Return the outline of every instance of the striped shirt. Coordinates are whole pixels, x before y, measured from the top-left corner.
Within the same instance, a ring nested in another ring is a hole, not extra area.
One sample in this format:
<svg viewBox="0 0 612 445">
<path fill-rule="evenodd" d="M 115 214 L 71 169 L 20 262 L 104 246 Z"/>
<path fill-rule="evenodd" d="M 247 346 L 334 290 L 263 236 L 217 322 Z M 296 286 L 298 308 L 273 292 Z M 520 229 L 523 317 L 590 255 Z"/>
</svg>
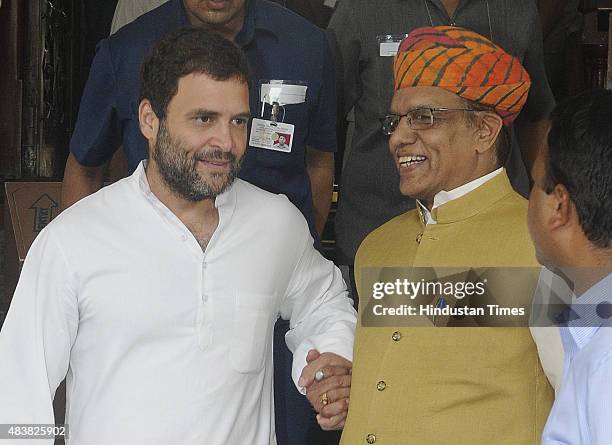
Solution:
<svg viewBox="0 0 612 445">
<path fill-rule="evenodd" d="M 580 297 L 572 307 L 570 321 L 560 328 L 563 345 L 565 351 L 564 378 L 543 433 L 542 445 L 612 445 L 612 346 L 612 275 L 611 273 Z"/>
</svg>

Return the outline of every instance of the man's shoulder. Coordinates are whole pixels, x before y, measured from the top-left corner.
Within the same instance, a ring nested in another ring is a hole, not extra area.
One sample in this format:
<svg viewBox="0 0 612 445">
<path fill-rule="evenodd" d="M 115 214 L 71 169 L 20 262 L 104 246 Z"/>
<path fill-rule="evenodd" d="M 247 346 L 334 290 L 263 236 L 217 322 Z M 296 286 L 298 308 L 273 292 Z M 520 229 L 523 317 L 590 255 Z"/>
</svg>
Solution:
<svg viewBox="0 0 612 445">
<path fill-rule="evenodd" d="M 232 187 L 236 195 L 235 217 L 240 221 L 244 221 L 261 236 L 265 237 L 269 240 L 287 242 L 291 240 L 295 242 L 300 239 L 307 239 L 310 235 L 307 223 L 303 215 L 289 200 L 285 195 L 268 192 L 252 184 L 241 179 L 237 179 Z"/>
<path fill-rule="evenodd" d="M 132 22 L 124 26 L 107 39 L 111 51 L 114 55 L 124 53 L 131 54 L 135 51 L 140 52 L 144 54 L 150 47 L 167 33 L 182 26 L 179 19 L 180 12 L 177 8 L 177 1 L 171 0 L 139 17 Z"/>
<path fill-rule="evenodd" d="M 262 20 L 265 24 L 273 24 L 274 28 L 273 31 L 277 33 L 280 39 L 288 35 L 299 35 L 301 39 L 310 39 L 314 38 L 316 43 L 322 41 L 325 37 L 325 33 L 323 30 L 296 13 L 276 3 L 266 0 L 258 0 L 257 4 L 258 8 L 257 14 L 258 20 Z M 314 43 L 308 40 L 303 40 L 298 43 L 301 45 Z"/>
<path fill-rule="evenodd" d="M 480 214 L 480 217 L 487 219 L 494 218 L 510 226 L 514 226 L 518 223 L 519 226 L 524 226 L 526 231 L 526 221 L 528 209 L 528 200 L 513 190 L 502 197 L 491 206 Z"/>
<path fill-rule="evenodd" d="M 460 231 L 471 231 L 484 245 L 497 246 L 500 252 L 506 251 L 521 252 L 528 264 L 535 263 L 533 244 L 529 235 L 527 223 L 528 201 L 514 190 L 510 190 L 489 206 L 464 222 L 467 224 L 462 224 Z"/>
<path fill-rule="evenodd" d="M 503 0 L 500 4 L 502 11 L 508 12 L 510 11 L 514 12 L 519 9 L 522 13 L 515 18 L 527 19 L 531 19 L 533 15 L 537 15 L 538 13 L 536 2 L 532 0 Z"/>
<path fill-rule="evenodd" d="M 258 213 L 265 214 L 284 214 L 289 215 L 293 213 L 301 214 L 297 208 L 291 203 L 285 195 L 272 193 L 265 190 L 242 179 L 236 179 L 233 188 L 235 189 L 237 197 L 237 205 L 240 209 L 244 208 L 250 211 L 256 209 Z"/>
<path fill-rule="evenodd" d="M 388 2 L 382 10 L 380 6 L 377 2 L 373 2 L 370 0 L 338 0 L 338 1 L 335 7 L 333 16 L 345 16 L 350 15 L 361 22 L 366 22 L 372 19 L 372 14 L 374 13 L 378 16 L 385 14 L 393 15 L 398 9 L 395 2 Z"/>
<path fill-rule="evenodd" d="M 95 222 L 99 222 L 107 218 L 120 218 L 124 213 L 122 209 L 133 207 L 132 201 L 134 196 L 133 189 L 133 179 L 131 176 L 106 186 L 92 194 L 83 198 L 71 206 L 60 213 L 51 223 L 70 230 L 81 227 L 85 227 Z"/>
</svg>

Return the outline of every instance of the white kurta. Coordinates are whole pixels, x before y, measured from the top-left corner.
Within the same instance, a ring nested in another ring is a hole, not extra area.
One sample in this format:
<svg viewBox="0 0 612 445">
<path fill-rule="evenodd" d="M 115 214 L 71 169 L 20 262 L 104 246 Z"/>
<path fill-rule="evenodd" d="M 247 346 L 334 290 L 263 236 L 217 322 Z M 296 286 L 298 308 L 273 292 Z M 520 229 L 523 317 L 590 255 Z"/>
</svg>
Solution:
<svg viewBox="0 0 612 445">
<path fill-rule="evenodd" d="M 301 214 L 284 196 L 273 195 L 240 180 L 216 200 L 220 222 L 205 252 L 182 222 L 150 192 L 142 163 L 132 176 L 101 190 L 62 213 L 37 237 L 28 254 L 13 301 L 0 335 L 0 423 L 53 423 L 52 398 L 58 385 L 67 373 L 67 415 L 72 445 L 275 444 L 273 404 L 272 332 L 277 315 L 291 319 L 291 329 L 285 340 L 294 353 L 293 376 L 297 382 L 309 348 L 333 352 L 351 360 L 356 317 L 338 269 L 313 249 L 308 227 Z"/>
</svg>

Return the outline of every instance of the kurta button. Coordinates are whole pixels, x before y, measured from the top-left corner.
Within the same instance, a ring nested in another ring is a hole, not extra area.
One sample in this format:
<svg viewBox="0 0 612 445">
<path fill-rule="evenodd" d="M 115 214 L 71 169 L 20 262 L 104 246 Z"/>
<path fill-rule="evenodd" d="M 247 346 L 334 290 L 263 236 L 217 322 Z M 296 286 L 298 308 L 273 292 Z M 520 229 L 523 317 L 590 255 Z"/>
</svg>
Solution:
<svg viewBox="0 0 612 445">
<path fill-rule="evenodd" d="M 423 235 L 422 233 L 421 233 L 417 235 L 416 240 L 416 241 L 419 245 L 422 239 Z"/>
<path fill-rule="evenodd" d="M 376 436 L 373 434 L 368 434 L 366 437 L 366 442 L 369 444 L 374 444 L 376 441 Z"/>
<path fill-rule="evenodd" d="M 379 391 L 383 391 L 385 390 L 387 386 L 385 381 L 379 381 L 377 384 L 377 390 Z"/>
<path fill-rule="evenodd" d="M 400 332 L 399 331 L 395 331 L 394 333 L 393 331 L 392 337 L 391 335 L 393 341 L 398 341 L 400 340 L 402 336 Z"/>
<path fill-rule="evenodd" d="M 203 296 L 202 294 L 202 301 L 203 303 L 207 303 L 208 299 L 208 295 L 204 294 Z"/>
</svg>

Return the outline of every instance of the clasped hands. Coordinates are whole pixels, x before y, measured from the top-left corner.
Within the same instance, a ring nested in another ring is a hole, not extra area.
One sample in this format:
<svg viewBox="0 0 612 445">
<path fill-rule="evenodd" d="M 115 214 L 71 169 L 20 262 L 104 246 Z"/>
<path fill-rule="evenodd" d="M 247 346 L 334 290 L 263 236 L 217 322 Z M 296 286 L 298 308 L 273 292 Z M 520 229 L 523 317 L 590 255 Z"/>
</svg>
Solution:
<svg viewBox="0 0 612 445">
<path fill-rule="evenodd" d="M 334 430 L 341 429 L 344 425 L 348 412 L 351 378 L 352 363 L 336 354 L 326 352 L 321 354 L 314 349 L 309 351 L 306 360 L 308 364 L 303 370 L 298 384 L 306 389 L 306 396 L 317 413 L 317 422 L 323 430 Z"/>
</svg>

